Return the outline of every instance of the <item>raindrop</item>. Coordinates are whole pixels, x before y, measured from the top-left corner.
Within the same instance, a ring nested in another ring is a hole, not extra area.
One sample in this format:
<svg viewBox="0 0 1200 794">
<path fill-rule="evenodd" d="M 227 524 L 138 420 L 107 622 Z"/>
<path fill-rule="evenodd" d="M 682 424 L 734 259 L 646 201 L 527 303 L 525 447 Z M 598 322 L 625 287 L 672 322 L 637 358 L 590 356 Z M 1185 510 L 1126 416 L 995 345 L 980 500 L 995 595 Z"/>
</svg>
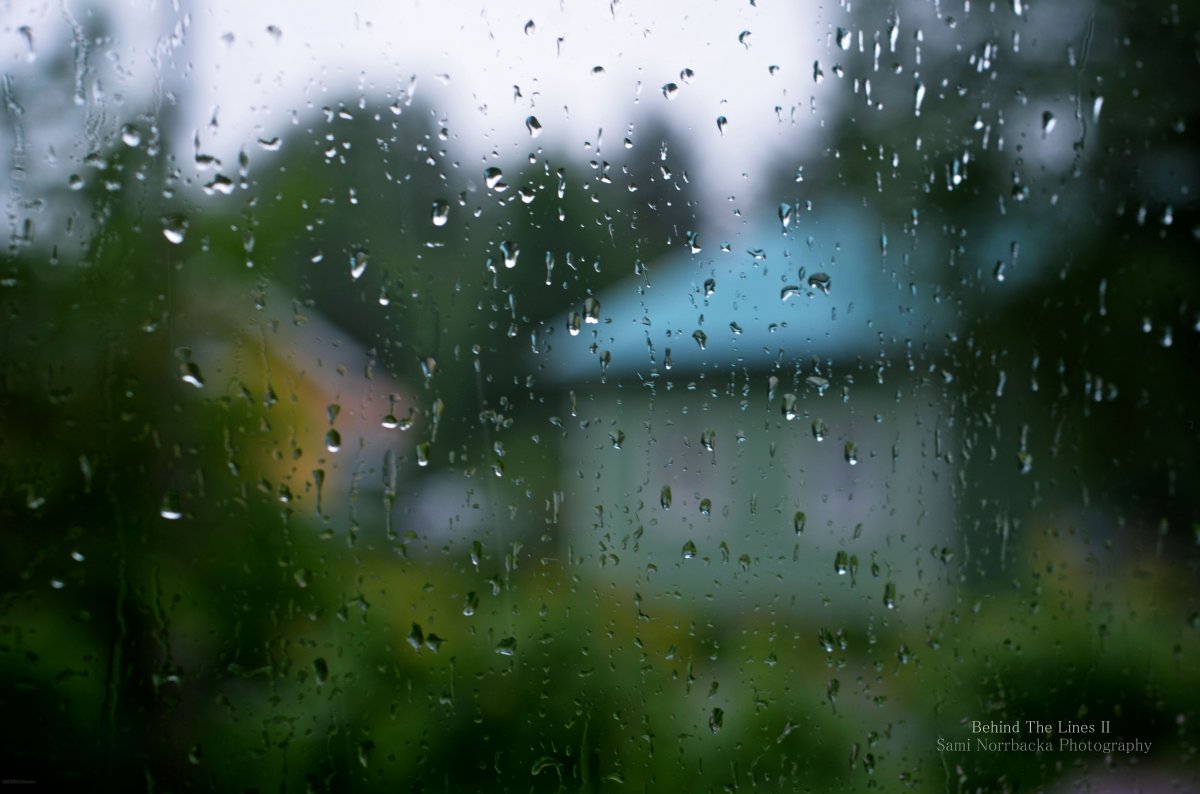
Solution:
<svg viewBox="0 0 1200 794">
<path fill-rule="evenodd" d="M 424 633 L 420 625 L 414 622 L 410 631 L 406 639 L 413 649 L 419 651 L 424 642 Z"/>
<path fill-rule="evenodd" d="M 808 284 L 811 288 L 819 290 L 826 295 L 830 295 L 831 282 L 831 278 L 827 273 L 819 272 L 811 276 L 808 280 Z"/>
<path fill-rule="evenodd" d="M 851 45 L 851 33 L 848 29 L 841 27 L 837 28 L 836 38 L 837 46 L 843 50 L 849 50 Z"/>
<path fill-rule="evenodd" d="M 834 566 L 835 573 L 840 576 L 845 575 L 849 569 L 849 560 L 847 552 L 843 550 L 838 550 L 835 555 Z"/>
<path fill-rule="evenodd" d="M 844 448 L 844 456 L 847 463 L 852 466 L 858 465 L 858 454 L 857 445 L 852 441 L 846 441 Z"/>
<path fill-rule="evenodd" d="M 164 237 L 170 242 L 177 245 L 182 243 L 185 238 L 189 223 L 187 219 L 180 215 L 170 215 L 162 218 Z"/>
<path fill-rule="evenodd" d="M 798 535 L 803 533 L 806 527 L 807 519 L 805 512 L 801 511 L 795 511 L 793 518 L 793 527 L 796 534 Z"/>
<path fill-rule="evenodd" d="M 794 207 L 789 203 L 784 202 L 779 205 L 778 212 L 778 216 L 782 226 L 782 231 L 786 233 L 793 219 Z"/>
<path fill-rule="evenodd" d="M 721 114 L 716 120 L 716 124 L 719 132 L 723 135 L 724 129 L 728 122 L 727 117 Z"/>
<path fill-rule="evenodd" d="M 693 231 L 689 231 L 686 233 L 687 243 L 692 254 L 699 253 L 702 249 L 700 244 L 698 232 Z"/>
<path fill-rule="evenodd" d="M 532 20 L 530 20 L 525 23 L 524 28 L 524 33 L 527 35 L 533 35 L 536 31 L 536 23 Z"/>
<path fill-rule="evenodd" d="M 662 85 L 662 92 L 664 97 L 668 100 L 674 100 L 680 87 L 674 82 L 670 82 Z"/>
<path fill-rule="evenodd" d="M 887 609 L 895 609 L 896 593 L 896 588 L 894 582 L 887 582 L 884 589 L 883 603 Z"/>
<path fill-rule="evenodd" d="M 712 296 L 715 290 L 715 279 L 711 278 L 708 278 L 704 281 L 703 288 L 705 298 Z"/>
<path fill-rule="evenodd" d="M 680 81 L 686 83 L 690 83 L 691 79 L 695 76 L 694 70 L 690 68 L 684 68 L 680 73 Z"/>
<path fill-rule="evenodd" d="M 625 439 L 625 434 L 622 430 L 618 429 L 615 431 L 609 433 L 609 438 L 614 449 L 621 449 Z"/>
<path fill-rule="evenodd" d="M 926 93 L 926 89 L 922 81 L 917 81 L 914 91 L 914 109 L 915 115 L 919 117 L 921 112 L 921 107 Z"/>
<path fill-rule="evenodd" d="M 500 655 L 511 657 L 515 655 L 517 646 L 517 640 L 513 637 L 506 637 L 499 642 L 496 647 L 496 653 Z"/>
<path fill-rule="evenodd" d="M 419 467 L 427 467 L 430 462 L 431 446 L 429 442 L 423 442 L 417 446 L 416 451 L 417 462 Z"/>
<path fill-rule="evenodd" d="M 433 202 L 431 210 L 431 219 L 434 226 L 440 227 L 447 225 L 450 208 L 450 204 L 447 200 L 439 199 Z"/>
<path fill-rule="evenodd" d="M 711 452 L 715 451 L 715 432 L 712 430 L 706 430 L 701 433 L 700 440 L 702 445 L 707 451 Z"/>
<path fill-rule="evenodd" d="M 813 420 L 812 425 L 812 432 L 813 436 L 818 442 L 823 441 L 828 431 L 827 425 L 824 420 L 818 418 Z"/>
<path fill-rule="evenodd" d="M 325 443 L 327 450 L 331 453 L 337 453 L 341 447 L 341 437 L 339 431 L 333 428 L 330 428 L 325 435 Z"/>
<path fill-rule="evenodd" d="M 517 259 L 519 255 L 519 246 L 511 240 L 507 240 L 500 243 L 500 250 L 504 258 L 504 263 L 506 268 L 511 269 L 515 267 L 517 263 Z"/>
<path fill-rule="evenodd" d="M 711 515 L 712 503 L 710 498 L 703 498 L 699 505 L 699 512 L 706 517 Z"/>
<path fill-rule="evenodd" d="M 681 557 L 686 560 L 695 558 L 697 555 L 697 549 L 695 543 L 689 539 L 683 545 L 681 549 Z"/>
<path fill-rule="evenodd" d="M 525 125 L 531 138 L 536 138 L 542 133 L 542 125 L 536 116 L 530 115 L 525 119 Z"/>
<path fill-rule="evenodd" d="M 706 350 L 707 336 L 702 330 L 697 329 L 697 330 L 693 332 L 692 337 L 696 342 L 701 350 Z"/>
<path fill-rule="evenodd" d="M 503 173 L 501 169 L 494 167 L 490 167 L 484 170 L 485 186 L 489 189 L 496 189 L 499 184 L 500 186 Z"/>
<path fill-rule="evenodd" d="M 791 298 L 801 293 L 801 288 L 797 285 L 785 285 L 780 292 L 781 301 L 785 302 Z"/>
<path fill-rule="evenodd" d="M 589 296 L 584 300 L 583 307 L 584 319 L 586 323 L 593 324 L 599 323 L 601 309 L 601 305 L 599 300 L 593 296 Z"/>
<path fill-rule="evenodd" d="M 319 687 L 323 685 L 327 682 L 329 672 L 327 662 L 323 658 L 319 657 L 313 661 L 313 670 L 316 683 Z"/>
<path fill-rule="evenodd" d="M 366 269 L 369 257 L 368 252 L 362 249 L 357 249 L 351 254 L 350 261 L 350 273 L 353 280 L 358 280 L 362 276 Z"/>
<path fill-rule="evenodd" d="M 462 612 L 463 615 L 469 617 L 475 615 L 479 607 L 479 599 L 477 593 L 473 592 L 468 592 L 465 597 Z"/>
<path fill-rule="evenodd" d="M 723 725 L 724 712 L 721 708 L 715 707 L 709 717 L 709 727 L 711 732 L 715 735 L 719 733 Z"/>
<path fill-rule="evenodd" d="M 121 138 L 123 143 L 127 146 L 133 148 L 141 144 L 141 134 L 137 127 L 131 124 L 125 124 L 121 130 Z"/>
<path fill-rule="evenodd" d="M 198 365 L 191 361 L 187 361 L 180 365 L 181 372 L 180 377 L 182 381 L 196 388 L 203 388 L 205 383 Z"/>
<path fill-rule="evenodd" d="M 799 415 L 796 405 L 797 401 L 796 395 L 792 393 L 786 393 L 783 395 L 781 408 L 784 418 L 788 421 L 795 420 Z"/>
<path fill-rule="evenodd" d="M 183 515 L 180 497 L 178 493 L 174 491 L 169 491 L 164 495 L 160 509 L 160 516 L 165 519 L 174 521 L 181 519 Z"/>
<path fill-rule="evenodd" d="M 663 510 L 670 510 L 672 503 L 672 495 L 670 485 L 664 485 L 661 490 L 660 495 L 660 504 Z"/>
<path fill-rule="evenodd" d="M 1056 125 L 1056 120 L 1053 114 L 1049 111 L 1045 111 L 1042 115 L 1042 135 L 1043 139 L 1049 136 L 1055 127 Z"/>
<path fill-rule="evenodd" d="M 742 30 L 738 35 L 738 42 L 748 49 L 750 45 L 749 44 L 749 39 L 751 35 L 751 31 L 747 30 Z"/>
</svg>

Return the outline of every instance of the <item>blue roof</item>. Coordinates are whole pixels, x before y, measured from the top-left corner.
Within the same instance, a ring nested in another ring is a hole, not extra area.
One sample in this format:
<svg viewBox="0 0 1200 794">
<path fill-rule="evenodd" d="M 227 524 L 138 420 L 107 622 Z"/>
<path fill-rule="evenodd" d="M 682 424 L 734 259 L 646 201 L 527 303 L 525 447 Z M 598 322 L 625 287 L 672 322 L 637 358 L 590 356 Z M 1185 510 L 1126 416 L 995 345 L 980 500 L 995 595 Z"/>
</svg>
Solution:
<svg viewBox="0 0 1200 794">
<path fill-rule="evenodd" d="M 749 226 L 725 240 L 701 240 L 698 253 L 685 248 L 595 297 L 600 307 L 578 306 L 543 328 L 538 345 L 544 380 L 552 384 L 634 377 L 645 379 L 736 369 L 764 370 L 798 361 L 841 361 L 861 356 L 872 360 L 900 345 L 944 341 L 955 325 L 955 312 L 937 296 L 937 281 L 929 276 L 934 263 L 917 260 L 910 237 L 898 240 L 898 228 L 885 246 L 881 224 L 869 209 L 841 206 L 822 213 L 801 213 L 784 233 L 781 222 Z M 572 314 L 586 319 L 572 324 Z"/>
</svg>

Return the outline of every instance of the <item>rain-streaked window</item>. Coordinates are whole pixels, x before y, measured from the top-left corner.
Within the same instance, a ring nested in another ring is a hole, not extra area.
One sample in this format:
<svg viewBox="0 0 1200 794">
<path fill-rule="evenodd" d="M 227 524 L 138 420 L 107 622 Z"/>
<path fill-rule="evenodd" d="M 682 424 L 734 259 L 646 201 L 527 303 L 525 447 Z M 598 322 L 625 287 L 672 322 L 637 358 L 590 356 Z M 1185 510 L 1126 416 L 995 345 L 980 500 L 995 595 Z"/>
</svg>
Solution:
<svg viewBox="0 0 1200 794">
<path fill-rule="evenodd" d="M 927 0 L 815 4 L 762 1 L 307 4 L 0 0 L 0 449 L 2 781 L 55 789 L 309 791 L 1188 791 L 1199 784 L 1198 411 L 1200 335 L 1198 13 L 1189 3 Z"/>
</svg>

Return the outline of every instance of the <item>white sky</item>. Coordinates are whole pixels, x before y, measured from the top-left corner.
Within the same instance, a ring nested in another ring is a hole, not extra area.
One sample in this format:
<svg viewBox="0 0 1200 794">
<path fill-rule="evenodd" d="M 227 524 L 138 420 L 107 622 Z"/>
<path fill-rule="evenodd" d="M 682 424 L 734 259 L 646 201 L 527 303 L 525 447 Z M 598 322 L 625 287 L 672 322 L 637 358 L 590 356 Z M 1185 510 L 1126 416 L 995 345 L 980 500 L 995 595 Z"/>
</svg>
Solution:
<svg viewBox="0 0 1200 794">
<path fill-rule="evenodd" d="M 106 98 L 90 109 L 114 125 L 122 112 L 113 95 L 124 94 L 125 113 L 137 112 L 157 92 L 176 92 L 184 106 L 186 140 L 172 142 L 177 151 L 190 152 L 193 132 L 199 130 L 202 149 L 230 163 L 243 146 L 287 132 L 293 115 L 359 95 L 396 94 L 417 77 L 416 95 L 446 119 L 464 165 L 495 151 L 505 160 L 516 160 L 538 146 L 594 157 L 583 145 L 603 129 L 603 148 L 618 150 L 630 124 L 659 112 L 676 134 L 685 133 L 704 168 L 689 175 L 714 198 L 736 194 L 744 202 L 762 185 L 756 169 L 793 167 L 820 142 L 820 121 L 833 108 L 832 79 L 815 86 L 812 63 L 819 59 L 826 73 L 839 52 L 833 41 L 841 10 L 823 11 L 816 4 L 767 0 L 665 0 L 611 3 L 594 0 L 537 0 L 525 2 L 309 2 L 113 0 L 93 7 L 76 0 L 0 0 L 0 67 L 21 95 L 38 79 L 38 59 L 71 54 L 72 18 L 80 23 L 98 6 L 116 25 L 111 41 L 90 44 L 87 91 L 94 95 L 97 78 Z M 524 119 L 536 114 L 545 132 L 531 143 Z M 673 102 L 663 97 L 662 86 L 672 81 L 681 87 Z M 722 114 L 729 120 L 722 136 L 715 121 Z M 695 72 L 688 83 L 679 78 L 684 68 Z M 30 141 L 33 159 L 42 141 Z M 215 109 L 219 126 L 209 125 Z"/>
</svg>

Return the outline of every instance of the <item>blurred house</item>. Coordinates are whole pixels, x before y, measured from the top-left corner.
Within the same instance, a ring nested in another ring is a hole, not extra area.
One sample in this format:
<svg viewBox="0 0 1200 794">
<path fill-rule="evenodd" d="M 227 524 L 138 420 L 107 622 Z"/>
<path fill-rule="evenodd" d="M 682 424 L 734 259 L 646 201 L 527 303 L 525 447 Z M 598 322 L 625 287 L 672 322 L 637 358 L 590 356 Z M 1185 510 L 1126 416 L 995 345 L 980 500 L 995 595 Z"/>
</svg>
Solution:
<svg viewBox="0 0 1200 794">
<path fill-rule="evenodd" d="M 255 306 L 237 297 L 196 306 L 176 322 L 175 338 L 192 342 L 178 353 L 181 379 L 189 385 L 216 390 L 235 404 L 245 402 L 253 407 L 254 422 L 231 425 L 226 443 L 230 467 L 249 485 L 275 496 L 298 516 L 345 531 L 360 527 L 371 529 L 373 542 L 384 538 L 375 527 L 390 527 L 392 535 L 403 532 L 395 518 L 415 497 L 404 484 L 416 469 L 415 454 L 422 422 L 409 386 L 389 376 L 365 345 L 313 307 L 278 289 L 259 298 Z"/>
<path fill-rule="evenodd" d="M 539 381 L 564 391 L 560 420 L 564 430 L 561 524 L 566 555 L 602 592 L 606 584 L 652 595 L 714 600 L 714 608 L 744 611 L 758 606 L 862 615 L 894 607 L 907 615 L 952 597 L 957 536 L 951 481 L 956 472 L 943 456 L 954 447 L 955 428 L 945 408 L 950 381 L 939 366 L 957 325 L 954 310 L 939 300 L 929 255 L 919 258 L 913 238 L 887 240 L 869 210 L 841 205 L 823 213 L 805 213 L 791 223 L 748 227 L 725 240 L 692 240 L 689 249 L 648 267 L 543 329 L 538 344 Z"/>
</svg>

